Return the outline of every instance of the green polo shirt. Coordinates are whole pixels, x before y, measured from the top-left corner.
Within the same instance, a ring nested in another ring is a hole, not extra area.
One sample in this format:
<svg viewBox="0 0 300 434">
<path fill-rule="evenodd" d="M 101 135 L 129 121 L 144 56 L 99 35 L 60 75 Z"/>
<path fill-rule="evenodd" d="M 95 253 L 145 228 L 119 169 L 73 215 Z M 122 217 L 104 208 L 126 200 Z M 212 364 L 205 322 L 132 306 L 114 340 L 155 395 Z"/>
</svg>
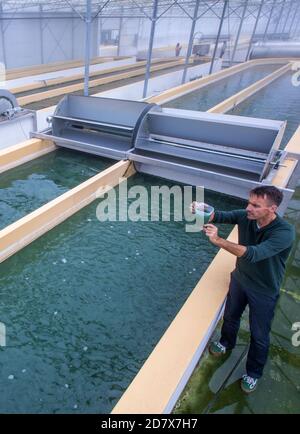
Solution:
<svg viewBox="0 0 300 434">
<path fill-rule="evenodd" d="M 261 228 L 257 227 L 257 221 L 248 219 L 246 210 L 236 210 L 228 212 L 216 211 L 212 223 L 238 224 L 238 244 L 245 246 L 247 249 L 243 257 L 237 258 L 236 265 L 233 275 L 242 286 L 256 290 L 261 291 L 266 294 L 273 296 L 279 293 L 285 270 L 286 262 L 292 247 L 295 237 L 295 230 L 293 226 L 277 215 L 275 219 L 269 224 Z"/>
</svg>

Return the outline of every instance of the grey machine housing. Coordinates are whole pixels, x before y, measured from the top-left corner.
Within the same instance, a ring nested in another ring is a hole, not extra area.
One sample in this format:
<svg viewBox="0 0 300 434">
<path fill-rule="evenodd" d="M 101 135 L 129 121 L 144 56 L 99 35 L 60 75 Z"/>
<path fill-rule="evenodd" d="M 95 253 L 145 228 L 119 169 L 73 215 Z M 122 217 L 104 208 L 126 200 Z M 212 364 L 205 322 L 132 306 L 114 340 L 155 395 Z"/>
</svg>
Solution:
<svg viewBox="0 0 300 434">
<path fill-rule="evenodd" d="M 117 160 L 126 159 L 133 161 L 137 171 L 194 186 L 203 186 L 208 189 L 240 198 L 246 199 L 250 190 L 257 186 L 271 183 L 286 154 L 279 147 L 287 122 L 194 111 L 164 108 L 154 104 L 108 98 L 67 95 L 59 103 L 51 120 L 51 128 L 31 135 L 35 137 L 51 139 L 56 145 Z M 285 200 L 280 210 L 284 210 L 294 190 L 286 187 L 283 191 Z"/>
<path fill-rule="evenodd" d="M 32 131 L 36 131 L 37 128 L 36 115 L 35 111 L 21 108 L 18 103 L 16 97 L 12 93 L 5 89 L 0 89 L 0 136 L 6 139 L 0 143 L 0 148 L 6 147 L 20 142 L 29 138 Z"/>
</svg>

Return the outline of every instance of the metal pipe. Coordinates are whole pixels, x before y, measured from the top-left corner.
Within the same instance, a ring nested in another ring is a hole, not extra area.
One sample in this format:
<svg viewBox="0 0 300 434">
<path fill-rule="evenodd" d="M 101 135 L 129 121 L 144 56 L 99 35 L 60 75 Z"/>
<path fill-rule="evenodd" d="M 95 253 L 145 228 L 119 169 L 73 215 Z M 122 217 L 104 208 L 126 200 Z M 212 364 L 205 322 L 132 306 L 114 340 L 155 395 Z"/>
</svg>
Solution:
<svg viewBox="0 0 300 434">
<path fill-rule="evenodd" d="M 214 49 L 213 56 L 210 67 L 209 74 L 209 75 L 212 73 L 215 59 L 218 45 L 223 25 L 225 15 L 227 6 L 228 6 L 228 0 L 224 0 L 224 5 L 221 18 L 220 21 L 217 37 Z"/>
<path fill-rule="evenodd" d="M 268 31 L 272 16 L 275 6 L 276 2 L 276 0 L 274 0 L 272 5 L 268 21 L 267 22 L 266 28 L 263 36 L 263 41 L 265 41 L 267 36 Z"/>
<path fill-rule="evenodd" d="M 265 158 L 260 158 L 248 156 L 245 156 L 240 154 L 229 152 L 224 152 L 211 149 L 207 148 L 208 147 L 202 148 L 198 146 L 194 146 L 189 144 L 185 144 L 177 143 L 171 141 L 159 139 L 151 138 L 153 139 L 149 139 L 149 142 L 161 144 L 166 144 L 170 146 L 172 146 L 176 148 L 180 148 L 194 150 L 198 152 L 203 152 L 207 154 L 212 154 L 219 155 L 227 157 L 237 158 L 242 160 L 258 162 L 259 163 L 263 164 L 268 160 Z"/>
<path fill-rule="evenodd" d="M 184 84 L 186 80 L 187 69 L 188 67 L 189 59 L 191 55 L 194 37 L 195 26 L 197 21 L 199 8 L 200 0 L 196 0 L 196 4 L 195 5 L 193 18 L 191 28 L 188 46 L 183 73 L 182 78 L 182 82 L 180 83 Z"/>
<path fill-rule="evenodd" d="M 265 0 L 262 0 L 257 16 L 254 27 L 250 40 L 248 49 L 245 60 L 246 62 L 249 58 L 250 53 L 253 41 L 256 31 L 260 17 Z"/>
<path fill-rule="evenodd" d="M 86 25 L 86 31 L 85 52 L 85 64 L 84 85 L 84 96 L 88 96 L 89 94 L 89 77 L 90 55 L 90 50 L 91 32 L 91 28 L 92 8 L 92 4 L 91 0 L 86 0 L 86 17 L 85 21 Z"/>
<path fill-rule="evenodd" d="M 300 43 L 292 43 L 278 42 L 278 41 L 273 43 L 271 42 L 266 43 L 260 46 L 255 46 L 251 52 L 250 57 L 251 59 L 272 58 L 300 58 Z"/>
<path fill-rule="evenodd" d="M 242 13 L 242 14 L 238 30 L 237 35 L 235 42 L 234 47 L 230 61 L 230 65 L 233 63 L 237 48 L 238 43 L 240 36 L 240 32 L 241 34 L 242 27 L 247 9 L 248 3 L 249 0 L 246 0 L 244 6 Z"/>
<path fill-rule="evenodd" d="M 150 36 L 148 53 L 147 58 L 147 63 L 145 76 L 143 92 L 143 98 L 146 98 L 147 94 L 148 80 L 149 82 L 151 64 L 152 56 L 153 44 L 155 31 L 157 15 L 158 5 L 158 0 L 154 0 L 153 4 L 153 8 L 151 21 L 151 29 Z"/>
</svg>

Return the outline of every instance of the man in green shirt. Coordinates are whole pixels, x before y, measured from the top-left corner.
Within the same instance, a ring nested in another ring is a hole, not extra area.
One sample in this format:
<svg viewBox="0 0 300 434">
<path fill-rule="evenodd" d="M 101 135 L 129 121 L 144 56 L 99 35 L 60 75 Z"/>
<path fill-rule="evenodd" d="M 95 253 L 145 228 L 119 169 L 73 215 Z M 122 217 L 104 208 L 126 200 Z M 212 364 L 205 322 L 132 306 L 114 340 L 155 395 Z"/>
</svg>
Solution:
<svg viewBox="0 0 300 434">
<path fill-rule="evenodd" d="M 208 223 L 202 228 L 212 244 L 224 249 L 237 257 L 236 267 L 232 273 L 224 314 L 220 341 L 211 343 L 209 349 L 210 353 L 217 357 L 234 348 L 240 324 L 240 319 L 245 308 L 249 304 L 249 318 L 251 338 L 246 367 L 246 373 L 241 380 L 241 387 L 247 393 L 253 392 L 257 386 L 257 380 L 262 376 L 264 367 L 267 360 L 270 339 L 269 337 L 273 316 L 285 270 L 285 266 L 295 238 L 295 228 L 279 216 L 276 212 L 283 198 L 282 192 L 273 186 L 259 186 L 250 191 L 248 204 L 245 210 L 239 210 L 228 212 L 215 211 L 211 216 Z M 238 224 L 238 244 L 225 240 L 218 235 L 218 228 L 211 223 Z"/>
</svg>

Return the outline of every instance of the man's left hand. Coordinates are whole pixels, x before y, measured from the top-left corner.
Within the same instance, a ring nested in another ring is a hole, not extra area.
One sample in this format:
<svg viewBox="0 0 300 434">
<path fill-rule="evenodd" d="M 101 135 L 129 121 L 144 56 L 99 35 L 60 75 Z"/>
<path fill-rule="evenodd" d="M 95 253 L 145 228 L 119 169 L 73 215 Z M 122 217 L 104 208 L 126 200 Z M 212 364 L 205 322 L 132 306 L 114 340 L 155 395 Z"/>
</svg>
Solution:
<svg viewBox="0 0 300 434">
<path fill-rule="evenodd" d="M 203 226 L 203 230 L 208 237 L 211 243 L 215 244 L 213 245 L 218 245 L 218 241 L 220 238 L 218 235 L 218 229 L 215 225 L 211 224 L 206 224 Z"/>
</svg>

